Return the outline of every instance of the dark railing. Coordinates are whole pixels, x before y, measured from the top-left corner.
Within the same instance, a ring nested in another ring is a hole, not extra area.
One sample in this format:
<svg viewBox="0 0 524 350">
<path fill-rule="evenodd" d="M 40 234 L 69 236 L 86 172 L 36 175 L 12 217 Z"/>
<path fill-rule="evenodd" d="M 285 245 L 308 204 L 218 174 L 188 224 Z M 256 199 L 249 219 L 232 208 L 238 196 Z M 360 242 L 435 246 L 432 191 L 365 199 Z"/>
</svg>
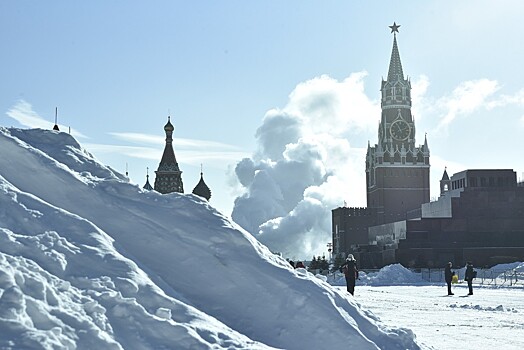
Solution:
<svg viewBox="0 0 524 350">
<path fill-rule="evenodd" d="M 478 269 L 477 270 L 477 276 L 474 282 L 479 284 L 492 285 L 500 285 L 513 286 L 519 284 L 524 285 L 524 271 L 518 271 L 514 269 L 508 270 Z M 420 269 L 423 280 L 430 282 L 444 282 L 444 269 L 441 268 L 435 269 L 426 268 L 428 269 Z M 464 276 L 461 276 L 461 271 L 456 271 L 459 281 L 463 280 Z"/>
<path fill-rule="evenodd" d="M 477 276 L 474 282 L 474 284 L 500 286 L 511 286 L 520 285 L 524 287 L 524 271 L 518 271 L 514 269 L 506 270 L 479 269 L 475 269 L 477 272 Z M 422 280 L 433 283 L 445 282 L 444 273 L 444 268 L 421 268 L 419 269 L 411 269 L 409 270 L 415 273 L 420 273 Z M 342 275 L 337 271 L 328 274 L 324 273 L 327 276 L 328 280 L 337 280 L 337 275 Z M 459 281 L 464 281 L 464 270 L 455 270 Z M 361 271 L 367 274 L 380 272 L 380 269 L 363 269 Z"/>
</svg>

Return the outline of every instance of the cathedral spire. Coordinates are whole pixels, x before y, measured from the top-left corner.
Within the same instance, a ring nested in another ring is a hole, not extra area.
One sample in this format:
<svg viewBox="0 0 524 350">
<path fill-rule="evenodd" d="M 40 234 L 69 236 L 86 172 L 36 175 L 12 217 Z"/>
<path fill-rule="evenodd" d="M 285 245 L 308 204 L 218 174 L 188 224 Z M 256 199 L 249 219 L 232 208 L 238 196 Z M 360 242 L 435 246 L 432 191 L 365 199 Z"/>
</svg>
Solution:
<svg viewBox="0 0 524 350">
<path fill-rule="evenodd" d="M 159 171 L 161 167 L 162 168 L 172 168 L 175 170 L 179 170 L 177 161 L 174 152 L 172 144 L 173 142 L 172 133 L 173 135 L 174 127 L 170 121 L 170 116 L 168 116 L 168 121 L 164 127 L 166 135 L 166 140 L 165 138 L 166 143 L 161 161 L 159 167 Z"/>
<path fill-rule="evenodd" d="M 168 116 L 168 121 L 164 127 L 164 130 L 166 134 L 166 142 L 163 154 L 158 168 L 156 172 L 156 176 L 154 188 L 157 191 L 163 194 L 168 193 L 175 192 L 184 193 L 181 175 L 182 171 L 180 171 L 178 163 L 176 159 L 173 147 L 173 140 L 172 136 L 174 128 L 170 121 L 170 116 Z"/>
<path fill-rule="evenodd" d="M 394 23 L 391 27 L 390 25 L 391 31 L 394 35 L 393 47 L 389 66 L 388 77 L 387 81 L 392 82 L 398 80 L 403 80 L 404 76 L 397 43 L 396 37 L 396 33 L 398 33 L 398 28 L 401 26 Z"/>
</svg>

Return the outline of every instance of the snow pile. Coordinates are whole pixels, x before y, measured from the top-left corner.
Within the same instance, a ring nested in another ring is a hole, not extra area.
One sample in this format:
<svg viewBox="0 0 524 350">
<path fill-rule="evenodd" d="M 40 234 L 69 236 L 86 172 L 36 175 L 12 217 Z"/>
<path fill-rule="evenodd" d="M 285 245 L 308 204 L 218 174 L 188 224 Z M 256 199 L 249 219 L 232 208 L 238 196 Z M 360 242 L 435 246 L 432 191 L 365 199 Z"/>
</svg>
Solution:
<svg viewBox="0 0 524 350">
<path fill-rule="evenodd" d="M 31 195 L 19 191 L 0 177 L 0 223 L 11 228 L 0 228 L 0 334 L 0 348 L 34 349 L 59 347 L 95 349 L 150 348 L 171 348 L 174 343 L 181 348 L 206 348 L 218 343 L 223 347 L 249 347 L 263 349 L 267 347 L 256 343 L 205 314 L 164 294 L 135 263 L 117 253 L 113 245 L 112 239 L 86 220 L 45 203 Z"/>
<path fill-rule="evenodd" d="M 515 263 L 499 264 L 492 268 L 492 270 L 497 271 L 505 271 L 506 273 L 509 271 L 519 273 L 524 273 L 524 263 L 522 262 L 513 262 Z"/>
<path fill-rule="evenodd" d="M 0 309 L 0 348 L 39 349 L 43 348 L 150 349 L 305 349 L 310 348 L 419 349 L 413 334 L 410 330 L 387 327 L 369 312 L 361 309 L 350 295 L 314 277 L 304 269 L 293 270 L 285 260 L 272 254 L 269 250 L 198 196 L 177 194 L 163 195 L 143 190 L 128 183 L 125 177 L 100 164 L 69 135 L 55 131 L 0 128 Z"/>
<path fill-rule="evenodd" d="M 415 273 L 400 264 L 391 264 L 375 272 L 371 272 L 359 271 L 359 278 L 357 281 L 357 285 L 379 286 L 390 285 L 402 285 L 406 284 L 413 285 L 426 283 L 422 278 L 420 273 Z M 333 278 L 327 278 L 327 282 L 335 286 L 341 286 L 346 284 L 344 275 L 337 272 Z"/>
<path fill-rule="evenodd" d="M 377 286 L 386 285 L 419 284 L 424 282 L 421 277 L 421 274 L 413 272 L 406 268 L 400 264 L 394 264 L 386 266 L 377 272 L 369 273 L 368 274 L 362 273 L 359 283 L 366 285 L 372 285 Z"/>
</svg>

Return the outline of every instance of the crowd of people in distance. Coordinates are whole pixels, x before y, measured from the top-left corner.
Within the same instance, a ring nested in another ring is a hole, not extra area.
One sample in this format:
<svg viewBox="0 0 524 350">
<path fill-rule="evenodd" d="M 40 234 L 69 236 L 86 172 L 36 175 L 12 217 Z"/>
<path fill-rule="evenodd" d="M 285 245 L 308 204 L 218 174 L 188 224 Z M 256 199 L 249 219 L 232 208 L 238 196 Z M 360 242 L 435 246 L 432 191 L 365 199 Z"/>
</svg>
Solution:
<svg viewBox="0 0 524 350">
<path fill-rule="evenodd" d="M 348 254 L 346 261 L 339 267 L 339 271 L 344 274 L 346 282 L 347 290 L 351 295 L 354 295 L 356 280 L 359 279 L 359 269 L 358 271 L 356 260 L 352 254 Z M 447 286 L 447 295 L 451 296 L 454 295 L 451 288 L 452 283 L 458 282 L 458 277 L 454 271 L 452 271 L 452 262 L 448 262 L 445 268 L 444 275 Z M 473 286 L 472 288 L 473 279 L 477 277 L 477 271 L 474 270 L 472 262 L 468 261 L 466 265 L 466 269 L 464 279 L 468 285 L 468 295 L 473 295 Z M 295 262 L 291 260 L 289 262 L 293 268 L 306 268 L 302 261 Z"/>
</svg>

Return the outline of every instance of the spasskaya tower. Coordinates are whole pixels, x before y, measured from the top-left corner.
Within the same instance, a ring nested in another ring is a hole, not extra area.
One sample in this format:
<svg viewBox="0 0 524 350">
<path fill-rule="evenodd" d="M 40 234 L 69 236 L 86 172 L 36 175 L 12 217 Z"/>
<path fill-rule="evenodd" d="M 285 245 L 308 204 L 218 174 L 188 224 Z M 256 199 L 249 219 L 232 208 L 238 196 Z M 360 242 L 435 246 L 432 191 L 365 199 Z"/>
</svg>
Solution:
<svg viewBox="0 0 524 350">
<path fill-rule="evenodd" d="M 390 27 L 394 37 L 387 79 L 382 81 L 381 88 L 381 106 L 382 112 L 378 132 L 378 143 L 371 147 L 368 142 L 366 162 L 367 207 L 383 210 L 385 222 L 390 222 L 396 220 L 410 210 L 419 209 L 421 204 L 429 202 L 430 198 L 429 173 L 430 169 L 429 158 L 430 154 L 426 137 L 423 145 L 415 147 L 415 122 L 411 110 L 411 84 L 409 78 L 405 80 L 399 53 L 396 35 L 400 26 L 395 23 Z"/>
</svg>

